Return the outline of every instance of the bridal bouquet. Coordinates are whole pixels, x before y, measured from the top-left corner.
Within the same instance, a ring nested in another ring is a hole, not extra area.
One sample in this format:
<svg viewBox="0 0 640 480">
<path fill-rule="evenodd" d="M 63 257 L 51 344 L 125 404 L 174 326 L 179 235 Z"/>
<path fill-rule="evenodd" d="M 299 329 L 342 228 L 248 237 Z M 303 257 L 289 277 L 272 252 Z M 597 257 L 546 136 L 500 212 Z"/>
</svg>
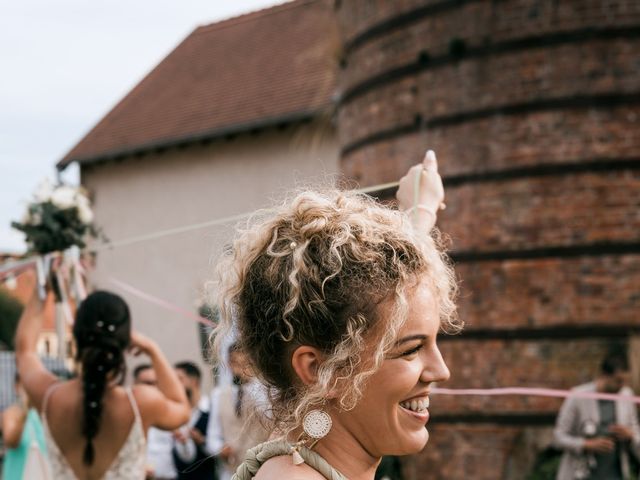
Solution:
<svg viewBox="0 0 640 480">
<path fill-rule="evenodd" d="M 28 246 L 31 252 L 41 255 L 57 251 L 63 251 L 73 246 L 82 248 L 86 246 L 85 240 L 90 236 L 96 238 L 99 233 L 93 222 L 93 214 L 88 197 L 84 189 L 63 184 L 55 186 L 46 181 L 40 185 L 20 222 L 12 222 L 13 227 L 25 233 Z"/>
</svg>

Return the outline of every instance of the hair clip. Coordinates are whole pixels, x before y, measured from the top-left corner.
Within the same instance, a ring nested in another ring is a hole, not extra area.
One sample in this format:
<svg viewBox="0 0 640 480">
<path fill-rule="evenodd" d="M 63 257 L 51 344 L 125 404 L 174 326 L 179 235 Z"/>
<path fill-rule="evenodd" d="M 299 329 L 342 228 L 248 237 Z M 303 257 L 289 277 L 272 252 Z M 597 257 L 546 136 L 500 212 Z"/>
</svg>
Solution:
<svg viewBox="0 0 640 480">
<path fill-rule="evenodd" d="M 294 241 L 292 241 L 289 245 L 290 249 L 293 250 L 297 247 L 297 243 Z"/>
</svg>

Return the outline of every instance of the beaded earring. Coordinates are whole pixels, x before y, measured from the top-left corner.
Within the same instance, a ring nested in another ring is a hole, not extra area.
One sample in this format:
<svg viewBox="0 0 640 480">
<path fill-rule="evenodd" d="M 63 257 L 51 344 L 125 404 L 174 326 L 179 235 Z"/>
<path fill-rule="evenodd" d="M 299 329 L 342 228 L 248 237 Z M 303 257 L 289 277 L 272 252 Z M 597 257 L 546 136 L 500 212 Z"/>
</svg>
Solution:
<svg viewBox="0 0 640 480">
<path fill-rule="evenodd" d="M 323 410 L 314 409 L 308 412 L 303 418 L 302 426 L 304 433 L 313 440 L 311 444 L 307 448 L 311 449 L 317 442 L 328 434 L 332 426 L 332 420 L 329 414 Z M 294 465 L 299 465 L 305 462 L 298 449 L 305 444 L 304 440 L 300 440 L 292 446 L 291 450 L 292 460 Z"/>
</svg>

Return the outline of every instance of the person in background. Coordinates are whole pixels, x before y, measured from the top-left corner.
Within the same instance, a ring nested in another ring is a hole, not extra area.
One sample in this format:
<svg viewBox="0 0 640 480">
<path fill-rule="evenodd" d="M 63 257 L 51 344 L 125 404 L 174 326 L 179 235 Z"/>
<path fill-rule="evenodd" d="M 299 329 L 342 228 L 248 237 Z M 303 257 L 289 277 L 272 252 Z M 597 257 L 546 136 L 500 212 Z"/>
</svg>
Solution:
<svg viewBox="0 0 640 480">
<path fill-rule="evenodd" d="M 5 410 L 2 416 L 2 429 L 4 442 L 6 449 L 1 478 L 8 480 L 28 480 L 24 475 L 25 467 L 31 446 L 34 441 L 42 454 L 46 454 L 46 445 L 42 425 L 36 410 L 30 406 L 28 398 L 20 383 L 19 374 L 16 372 L 14 388 L 19 401 Z"/>
<path fill-rule="evenodd" d="M 206 438 L 209 421 L 210 409 L 209 399 L 201 395 L 201 370 L 192 362 L 185 361 L 176 364 L 175 368 L 178 376 L 183 385 L 192 410 L 191 417 L 188 423 L 174 432 L 173 458 L 179 480 L 212 480 L 216 478 L 216 458 L 206 449 Z"/>
<path fill-rule="evenodd" d="M 147 447 L 146 456 L 147 460 L 146 471 L 146 478 L 150 480 L 175 480 L 177 475 L 172 456 L 173 440 L 173 432 L 159 429 L 154 427 L 150 427 L 147 432 Z M 145 385 L 156 387 L 157 383 L 156 373 L 150 364 L 144 363 L 136 367 L 133 371 L 133 379 L 134 385 Z"/>
<path fill-rule="evenodd" d="M 133 371 L 133 381 L 134 385 L 146 385 L 154 387 L 157 387 L 157 378 L 152 366 L 148 363 L 144 363 L 136 366 Z"/>
<path fill-rule="evenodd" d="M 128 305 L 120 296 L 104 291 L 93 292 L 79 305 L 73 326 L 73 334 L 77 349 L 76 358 L 79 377 L 66 381 L 61 381 L 46 369 L 36 351 L 38 337 L 43 325 L 44 302 L 40 298 L 35 280 L 33 293 L 21 316 L 16 333 L 16 360 L 22 383 L 32 405 L 41 412 L 44 434 L 53 475 L 56 480 L 119 479 L 142 479 L 145 475 L 145 433 L 150 426 L 173 430 L 189 419 L 189 406 L 183 387 L 158 345 L 152 340 L 132 330 Z M 126 371 L 125 352 L 148 355 L 157 376 L 158 386 L 137 385 L 128 389 L 122 385 Z"/>
<path fill-rule="evenodd" d="M 245 355 L 234 342 L 228 349 L 228 364 L 233 376 L 232 384 L 218 387 L 212 392 L 211 411 L 207 439 L 207 449 L 216 454 L 221 461 L 219 472 L 220 480 L 229 480 L 238 466 L 243 460 L 247 450 L 264 441 L 269 437 L 270 432 L 266 426 L 265 419 L 259 417 L 256 401 L 257 386 L 248 366 L 248 361 Z"/>
<path fill-rule="evenodd" d="M 564 451 L 556 479 L 561 480 L 586 479 L 591 480 L 631 480 L 630 456 L 640 461 L 640 430 L 636 408 L 632 402 L 621 400 L 598 400 L 589 398 L 569 397 L 564 402 L 557 418 L 554 436 L 556 446 Z M 603 359 L 599 375 L 594 381 L 574 388 L 573 391 L 579 393 L 607 393 L 633 396 L 632 390 L 626 386 L 629 376 L 629 368 L 626 356 L 619 352 L 612 352 Z"/>
</svg>

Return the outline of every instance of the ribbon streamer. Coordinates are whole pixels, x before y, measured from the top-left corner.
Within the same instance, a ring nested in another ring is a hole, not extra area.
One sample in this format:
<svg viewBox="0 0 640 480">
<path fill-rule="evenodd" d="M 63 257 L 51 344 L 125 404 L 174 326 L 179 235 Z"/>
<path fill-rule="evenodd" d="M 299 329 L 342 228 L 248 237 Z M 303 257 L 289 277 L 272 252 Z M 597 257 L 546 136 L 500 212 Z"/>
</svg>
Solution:
<svg viewBox="0 0 640 480">
<path fill-rule="evenodd" d="M 142 299 L 166 309 L 174 312 L 180 314 L 180 315 L 208 326 L 214 327 L 217 325 L 210 320 L 193 313 L 169 302 L 142 291 L 126 283 L 112 277 L 108 280 L 122 290 Z"/>
</svg>

